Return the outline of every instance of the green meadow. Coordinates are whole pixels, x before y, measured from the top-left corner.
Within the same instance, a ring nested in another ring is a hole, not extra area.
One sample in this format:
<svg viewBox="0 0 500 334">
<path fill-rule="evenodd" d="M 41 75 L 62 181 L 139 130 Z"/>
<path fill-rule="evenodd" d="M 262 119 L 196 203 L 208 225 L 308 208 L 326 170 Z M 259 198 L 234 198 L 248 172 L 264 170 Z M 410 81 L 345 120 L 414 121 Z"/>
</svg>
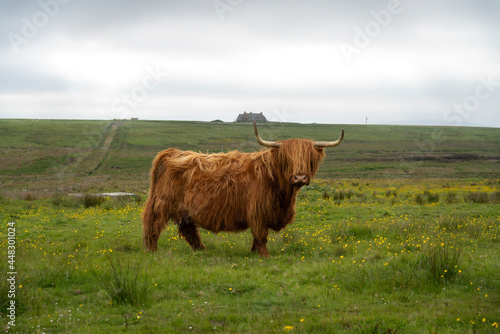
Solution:
<svg viewBox="0 0 500 334">
<path fill-rule="evenodd" d="M 121 124 L 114 132 L 110 121 L 40 120 L 0 120 L 0 183 L 4 187 L 44 188 L 60 181 L 60 185 L 76 187 L 85 183 L 85 191 L 103 187 L 123 190 L 123 186 L 132 187 L 135 192 L 146 192 L 148 185 L 147 179 L 152 160 L 158 151 L 171 147 L 208 153 L 235 150 L 249 152 L 261 149 L 255 140 L 252 124 L 243 123 L 155 121 L 116 121 Z M 493 128 L 442 127 L 373 125 L 348 125 L 269 123 L 259 125 L 259 132 L 265 140 L 278 140 L 292 138 L 309 138 L 317 140 L 336 140 L 344 127 L 345 139 L 341 146 L 326 151 L 327 155 L 316 177 L 325 179 L 340 178 L 382 178 L 386 179 L 411 178 L 500 178 L 498 163 L 500 156 L 500 130 Z M 111 133 L 112 137 L 107 149 L 105 143 Z"/>
<path fill-rule="evenodd" d="M 158 252 L 144 252 L 141 240 L 141 214 L 149 185 L 148 170 L 157 151 L 170 147 L 206 152 L 259 150 L 250 123 L 124 121 L 114 127 L 107 121 L 0 120 L 0 253 L 0 298 L 1 330 L 14 333 L 284 333 L 497 333 L 500 320 L 500 172 L 500 134 L 498 129 L 474 128 L 301 124 L 259 124 L 260 135 L 269 141 L 303 136 L 319 140 L 335 140 L 345 128 L 345 143 L 329 150 L 315 181 L 300 191 L 295 222 L 280 233 L 270 233 L 268 245 L 271 259 L 262 259 L 251 251 L 251 232 L 217 234 L 202 230 L 202 238 L 207 250 L 194 252 L 178 234 L 173 223 L 160 236 Z M 8 328 L 8 314 L 11 264 L 15 270 L 15 327 Z M 91 193 L 129 190 L 137 195 L 125 198 L 94 197 Z M 9 237 L 15 232 L 15 258 L 9 252 Z M 85 197 L 66 196 L 68 192 L 87 193 Z"/>
</svg>

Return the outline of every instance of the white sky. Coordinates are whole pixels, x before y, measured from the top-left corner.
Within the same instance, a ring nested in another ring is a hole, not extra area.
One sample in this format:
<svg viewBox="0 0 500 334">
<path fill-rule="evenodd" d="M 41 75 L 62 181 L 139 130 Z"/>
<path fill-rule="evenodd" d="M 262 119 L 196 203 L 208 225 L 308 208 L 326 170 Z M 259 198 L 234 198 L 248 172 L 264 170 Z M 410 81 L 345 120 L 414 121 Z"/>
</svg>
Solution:
<svg viewBox="0 0 500 334">
<path fill-rule="evenodd" d="M 232 121 L 243 111 L 263 112 L 269 120 L 291 122 L 357 124 L 362 123 L 381 124 L 470 125 L 500 127 L 500 2 L 494 0 L 462 1 L 399 0 L 379 1 L 229 0 L 139 1 L 51 0 L 27 1 L 0 0 L 0 118 L 52 118 L 107 119 L 136 117 L 140 119 Z"/>
</svg>

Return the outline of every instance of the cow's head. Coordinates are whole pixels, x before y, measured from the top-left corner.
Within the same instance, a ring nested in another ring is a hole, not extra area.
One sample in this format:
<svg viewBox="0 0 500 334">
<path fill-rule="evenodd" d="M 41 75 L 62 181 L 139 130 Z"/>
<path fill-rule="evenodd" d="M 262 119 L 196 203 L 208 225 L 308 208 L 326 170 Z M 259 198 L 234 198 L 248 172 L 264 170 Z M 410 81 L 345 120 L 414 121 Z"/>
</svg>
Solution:
<svg viewBox="0 0 500 334">
<path fill-rule="evenodd" d="M 274 168 L 276 168 L 283 182 L 288 182 L 289 185 L 300 188 L 304 185 L 308 185 L 318 169 L 319 162 L 321 162 L 325 154 L 323 148 L 326 147 L 333 147 L 339 145 L 342 141 L 345 133 L 343 129 L 339 139 L 333 142 L 319 142 L 306 139 L 292 139 L 281 141 L 265 141 L 261 139 L 258 133 L 256 124 L 254 121 L 254 128 L 257 141 L 261 145 L 272 148 L 271 152 L 273 159 Z"/>
</svg>

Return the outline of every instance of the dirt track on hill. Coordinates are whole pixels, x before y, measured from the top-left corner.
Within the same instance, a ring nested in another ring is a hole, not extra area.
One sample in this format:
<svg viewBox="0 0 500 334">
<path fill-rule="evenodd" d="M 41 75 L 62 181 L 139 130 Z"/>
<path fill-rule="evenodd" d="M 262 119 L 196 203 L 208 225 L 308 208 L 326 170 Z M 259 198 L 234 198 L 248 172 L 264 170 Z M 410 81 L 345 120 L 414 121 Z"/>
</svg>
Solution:
<svg viewBox="0 0 500 334">
<path fill-rule="evenodd" d="M 121 124 L 111 124 L 110 127 L 109 132 L 104 142 L 103 146 L 96 150 L 94 155 L 93 156 L 96 162 L 95 167 L 91 169 L 88 173 L 88 175 L 92 175 L 95 171 L 99 169 L 108 156 L 108 151 L 116 133 L 118 128 Z"/>
<path fill-rule="evenodd" d="M 104 145 L 100 148 L 103 150 L 108 150 L 113 140 L 116 133 L 117 129 L 119 125 L 112 124 L 111 127 L 110 131 L 107 138 L 106 139 Z"/>
</svg>

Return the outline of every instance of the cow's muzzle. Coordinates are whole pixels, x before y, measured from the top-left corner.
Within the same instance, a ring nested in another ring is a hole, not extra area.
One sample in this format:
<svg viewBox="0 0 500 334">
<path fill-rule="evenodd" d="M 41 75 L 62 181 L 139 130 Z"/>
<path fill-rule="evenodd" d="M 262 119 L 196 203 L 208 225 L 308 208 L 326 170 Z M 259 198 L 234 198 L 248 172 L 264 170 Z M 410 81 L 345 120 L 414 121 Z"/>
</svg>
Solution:
<svg viewBox="0 0 500 334">
<path fill-rule="evenodd" d="M 304 185 L 309 185 L 310 181 L 309 177 L 307 175 L 303 174 L 297 174 L 299 175 L 294 175 L 290 177 L 289 181 L 290 185 L 297 186 L 295 187 L 300 187 Z"/>
</svg>

